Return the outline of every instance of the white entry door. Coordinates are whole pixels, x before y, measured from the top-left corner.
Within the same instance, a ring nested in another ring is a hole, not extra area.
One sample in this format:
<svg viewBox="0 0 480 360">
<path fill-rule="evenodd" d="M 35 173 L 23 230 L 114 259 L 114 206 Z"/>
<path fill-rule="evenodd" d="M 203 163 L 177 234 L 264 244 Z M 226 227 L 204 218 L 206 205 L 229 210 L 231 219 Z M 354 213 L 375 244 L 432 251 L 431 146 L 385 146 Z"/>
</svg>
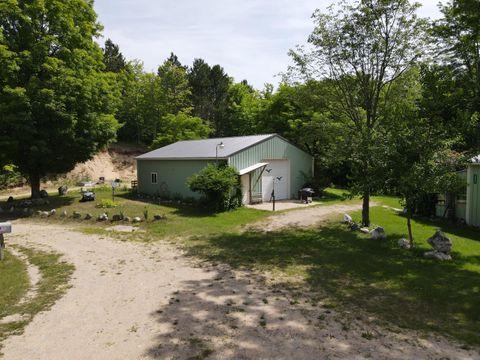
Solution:
<svg viewBox="0 0 480 360">
<path fill-rule="evenodd" d="M 262 193 L 263 201 L 270 201 L 273 189 L 275 189 L 275 196 L 276 200 L 289 199 L 289 180 L 290 166 L 288 160 L 265 160 L 269 163 L 266 167 L 262 177 Z"/>
</svg>

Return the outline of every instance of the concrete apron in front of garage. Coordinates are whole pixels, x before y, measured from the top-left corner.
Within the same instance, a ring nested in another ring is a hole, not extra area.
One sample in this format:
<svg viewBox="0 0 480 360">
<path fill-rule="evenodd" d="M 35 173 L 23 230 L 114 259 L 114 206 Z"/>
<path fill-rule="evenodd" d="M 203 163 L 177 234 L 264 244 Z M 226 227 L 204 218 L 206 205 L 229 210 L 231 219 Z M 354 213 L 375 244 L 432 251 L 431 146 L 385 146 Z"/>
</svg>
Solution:
<svg viewBox="0 0 480 360">
<path fill-rule="evenodd" d="M 319 204 L 318 202 L 314 202 L 306 204 L 298 200 L 279 200 L 275 202 L 275 210 L 278 211 L 292 209 L 303 208 Z M 261 210 L 265 210 L 272 211 L 273 207 L 272 202 L 262 202 L 264 203 L 257 204 L 245 205 L 246 207 Z"/>
</svg>

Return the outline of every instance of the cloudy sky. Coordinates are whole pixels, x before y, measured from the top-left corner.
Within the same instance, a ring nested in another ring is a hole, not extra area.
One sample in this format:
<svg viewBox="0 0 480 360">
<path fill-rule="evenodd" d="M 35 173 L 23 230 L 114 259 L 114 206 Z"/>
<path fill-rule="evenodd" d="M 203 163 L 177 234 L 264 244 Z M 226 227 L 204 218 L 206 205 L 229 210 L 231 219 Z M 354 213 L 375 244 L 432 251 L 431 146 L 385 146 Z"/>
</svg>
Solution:
<svg viewBox="0 0 480 360">
<path fill-rule="evenodd" d="M 144 62 L 146 70 L 155 70 L 172 51 L 177 55 L 182 63 L 190 65 L 194 58 L 204 58 L 210 65 L 219 64 L 224 67 L 225 71 L 237 81 L 246 79 L 257 88 L 262 88 L 265 83 L 277 83 L 279 78 L 274 75 L 286 70 L 290 62 L 287 52 L 296 45 L 305 43 L 313 27 L 311 15 L 316 8 L 324 9 L 335 0 L 148 0 L 95 0 L 95 7 L 100 21 L 104 26 L 104 38 L 110 38 L 119 45 L 122 52 L 129 60 L 138 59 Z M 440 14 L 437 8 L 438 0 L 419 0 L 423 5 L 419 12 L 422 17 L 438 18 Z"/>
</svg>

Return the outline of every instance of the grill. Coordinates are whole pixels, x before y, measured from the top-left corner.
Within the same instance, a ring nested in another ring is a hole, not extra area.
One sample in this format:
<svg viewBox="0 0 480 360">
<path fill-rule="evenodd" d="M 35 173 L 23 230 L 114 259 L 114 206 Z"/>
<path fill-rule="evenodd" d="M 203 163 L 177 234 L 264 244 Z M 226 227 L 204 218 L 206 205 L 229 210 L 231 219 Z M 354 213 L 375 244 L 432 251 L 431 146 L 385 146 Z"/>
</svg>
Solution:
<svg viewBox="0 0 480 360">
<path fill-rule="evenodd" d="M 300 190 L 299 191 L 299 197 L 301 201 L 307 204 L 312 202 L 312 198 L 315 192 L 312 188 L 304 188 Z"/>
</svg>

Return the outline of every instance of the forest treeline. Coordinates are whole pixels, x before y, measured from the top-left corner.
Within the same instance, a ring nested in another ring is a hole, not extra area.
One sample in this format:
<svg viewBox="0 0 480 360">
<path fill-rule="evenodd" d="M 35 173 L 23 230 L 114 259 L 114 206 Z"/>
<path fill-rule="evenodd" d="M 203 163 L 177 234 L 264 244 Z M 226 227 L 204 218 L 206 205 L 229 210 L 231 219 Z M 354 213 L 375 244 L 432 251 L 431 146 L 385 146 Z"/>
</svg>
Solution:
<svg viewBox="0 0 480 360">
<path fill-rule="evenodd" d="M 97 42 L 102 30 L 91 0 L 57 0 L 21 2 L 14 0 L 5 0 L 0 5 L 0 163 L 3 169 L 0 180 L 14 169 L 29 179 L 34 197 L 39 195 L 40 180 L 46 176 L 67 172 L 77 163 L 88 160 L 93 154 L 115 140 L 140 143 L 151 148 L 161 147 L 179 140 L 267 133 L 278 133 L 315 157 L 316 178 L 310 180 L 320 186 L 332 183 L 346 185 L 363 199 L 363 224 L 369 224 L 369 198 L 371 193 L 386 192 L 402 195 L 407 209 L 414 211 L 420 195 L 451 190 L 458 186 L 456 179 L 446 176 L 466 165 L 464 160 L 480 152 L 480 2 L 476 0 L 453 0 L 440 6 L 442 16 L 436 21 L 417 17 L 418 4 L 405 0 L 376 0 L 338 1 L 326 11 L 316 11 L 312 17 L 314 24 L 308 43 L 291 49 L 292 66 L 284 72 L 279 86 L 267 85 L 257 90 L 245 80 L 238 82 L 228 75 L 221 64 L 210 64 L 202 59 L 195 59 L 192 64 L 182 64 L 174 53 L 160 61 L 156 72 L 144 71 L 141 60 L 125 59 L 115 40 L 107 40 L 102 48 Z"/>
</svg>

